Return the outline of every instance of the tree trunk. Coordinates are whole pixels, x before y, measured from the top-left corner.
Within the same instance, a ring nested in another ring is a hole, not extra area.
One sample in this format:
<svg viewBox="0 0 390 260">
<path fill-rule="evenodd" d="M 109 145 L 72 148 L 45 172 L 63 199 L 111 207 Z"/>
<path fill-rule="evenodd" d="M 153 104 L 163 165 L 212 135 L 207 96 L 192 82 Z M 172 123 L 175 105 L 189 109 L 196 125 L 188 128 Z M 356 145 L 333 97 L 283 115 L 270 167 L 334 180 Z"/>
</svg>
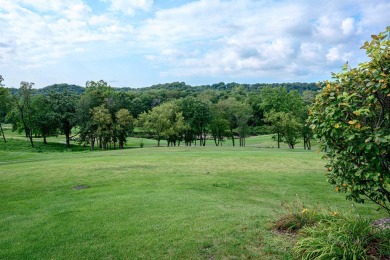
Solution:
<svg viewBox="0 0 390 260">
<path fill-rule="evenodd" d="M 280 147 L 280 134 L 278 131 L 277 136 L 278 150 Z"/>
<path fill-rule="evenodd" d="M 66 138 L 66 147 L 68 147 L 69 149 L 70 145 L 70 134 L 67 130 L 65 134 Z"/>
<path fill-rule="evenodd" d="M 32 134 L 32 130 L 31 129 L 28 135 L 30 142 L 32 147 L 34 147 L 33 138 Z"/>
<path fill-rule="evenodd" d="M 46 130 L 43 126 L 42 131 L 43 143 L 46 144 L 47 144 L 46 137 Z"/>
<path fill-rule="evenodd" d="M 233 148 L 235 146 L 235 142 L 234 135 L 233 132 L 231 138 L 232 136 L 232 142 Z"/>
<path fill-rule="evenodd" d="M 42 133 L 43 139 L 43 143 L 46 144 L 47 144 L 46 136 L 46 132 L 44 130 Z"/>
<path fill-rule="evenodd" d="M 93 137 L 91 137 L 90 140 L 90 150 L 93 151 L 94 149 L 95 142 L 95 138 Z"/>
<path fill-rule="evenodd" d="M 0 122 L 0 131 L 2 132 L 2 136 L 4 141 L 5 144 L 6 142 L 6 140 L 3 128 L 2 127 L 2 126 Z"/>
</svg>

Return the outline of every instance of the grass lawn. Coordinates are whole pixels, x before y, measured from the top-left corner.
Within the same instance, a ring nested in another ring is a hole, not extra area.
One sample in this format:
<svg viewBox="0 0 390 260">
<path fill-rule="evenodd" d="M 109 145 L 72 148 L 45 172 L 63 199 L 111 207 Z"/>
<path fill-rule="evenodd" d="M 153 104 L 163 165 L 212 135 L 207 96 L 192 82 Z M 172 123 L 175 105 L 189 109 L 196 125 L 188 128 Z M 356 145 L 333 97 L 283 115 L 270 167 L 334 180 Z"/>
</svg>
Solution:
<svg viewBox="0 0 390 260">
<path fill-rule="evenodd" d="M 28 151 L 21 149 L 6 149 L 7 145 L 0 144 L 0 259 L 186 259 L 211 259 L 232 258 L 289 259 L 291 242 L 270 230 L 270 223 L 283 213 L 282 202 L 295 200 L 297 196 L 309 204 L 335 208 L 339 210 L 351 210 L 351 202 L 346 201 L 344 194 L 339 194 L 327 183 L 321 155 L 312 151 L 280 149 L 258 148 L 254 139 L 247 142 L 254 145 L 243 148 L 237 147 L 152 147 L 98 152 L 90 152 L 76 149 L 59 151 L 54 144 L 52 150 Z M 371 205 L 356 205 L 360 215 L 374 219 L 382 218 L 386 213 L 375 211 L 376 207 Z M 87 189 L 75 189 L 74 186 L 85 186 Z M 11 140 L 8 146 L 17 141 Z"/>
</svg>

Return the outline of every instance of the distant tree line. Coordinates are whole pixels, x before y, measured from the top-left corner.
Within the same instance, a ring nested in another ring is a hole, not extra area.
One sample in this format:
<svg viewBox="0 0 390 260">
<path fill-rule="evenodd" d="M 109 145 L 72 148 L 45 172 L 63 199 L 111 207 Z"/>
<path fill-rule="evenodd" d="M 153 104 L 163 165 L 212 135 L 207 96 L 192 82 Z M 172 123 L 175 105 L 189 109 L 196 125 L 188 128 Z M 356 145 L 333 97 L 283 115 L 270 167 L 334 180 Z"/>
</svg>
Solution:
<svg viewBox="0 0 390 260">
<path fill-rule="evenodd" d="M 148 88 L 133 89 L 129 88 L 114 88 L 104 81 L 88 81 L 85 88 L 76 85 L 58 84 L 35 90 L 31 82 L 21 82 L 19 89 L 9 89 L 2 86 L 3 79 L 1 76 L 0 97 L 0 123 L 11 123 L 14 131 L 23 132 L 34 147 L 34 137 L 42 137 L 45 144 L 47 137 L 61 134 L 65 135 L 65 144 L 70 147 L 72 139 L 89 146 L 92 151 L 97 147 L 101 149 L 123 148 L 129 135 L 134 135 L 156 139 L 158 147 L 161 140 L 167 140 L 168 146 L 185 145 L 196 145 L 205 146 L 208 140 L 219 146 L 230 139 L 233 146 L 245 146 L 248 135 L 274 133 L 279 148 L 281 142 L 286 142 L 292 150 L 299 139 L 303 139 L 305 149 L 311 149 L 312 130 L 307 126 L 308 107 L 314 100 L 317 90 L 315 83 L 250 84 L 226 83 L 192 87 L 182 82 L 155 85 Z M 4 142 L 6 142 L 4 131 L 0 128 Z"/>
</svg>

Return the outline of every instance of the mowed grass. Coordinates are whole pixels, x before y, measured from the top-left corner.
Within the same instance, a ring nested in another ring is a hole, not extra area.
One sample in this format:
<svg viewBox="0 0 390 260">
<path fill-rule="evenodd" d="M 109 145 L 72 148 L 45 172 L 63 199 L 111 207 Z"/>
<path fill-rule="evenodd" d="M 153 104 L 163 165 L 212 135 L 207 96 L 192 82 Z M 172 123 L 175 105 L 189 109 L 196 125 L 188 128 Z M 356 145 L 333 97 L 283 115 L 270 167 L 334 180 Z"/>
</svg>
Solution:
<svg viewBox="0 0 390 260">
<path fill-rule="evenodd" d="M 226 258 L 289 259 L 291 242 L 269 230 L 271 223 L 284 212 L 281 206 L 282 202 L 295 200 L 297 196 L 309 204 L 346 210 L 351 210 L 351 202 L 346 201 L 344 195 L 336 193 L 326 181 L 324 165 L 321 155 L 312 151 L 279 149 L 262 149 L 255 147 L 155 147 L 97 152 L 29 152 L 0 150 L 0 259 L 221 259 Z M 375 219 L 380 218 L 382 213 L 376 211 L 373 205 L 356 206 L 361 215 Z M 88 188 L 77 190 L 74 186 L 84 186 Z"/>
</svg>

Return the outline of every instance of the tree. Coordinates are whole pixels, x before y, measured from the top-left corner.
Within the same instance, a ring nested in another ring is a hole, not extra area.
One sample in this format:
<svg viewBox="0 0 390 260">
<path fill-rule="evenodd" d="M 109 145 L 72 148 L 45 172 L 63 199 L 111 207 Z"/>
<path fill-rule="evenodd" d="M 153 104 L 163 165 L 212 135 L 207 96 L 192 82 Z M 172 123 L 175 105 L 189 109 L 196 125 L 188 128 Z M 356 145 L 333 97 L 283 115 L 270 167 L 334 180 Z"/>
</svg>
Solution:
<svg viewBox="0 0 390 260">
<path fill-rule="evenodd" d="M 33 90 L 32 87 L 34 83 L 25 82 L 21 82 L 18 94 L 12 97 L 14 106 L 15 106 L 16 110 L 14 114 L 14 121 L 19 121 L 22 125 L 25 132 L 26 137 L 28 137 L 30 141 L 31 146 L 34 147 L 33 139 L 33 135 L 32 122 L 33 111 L 31 103 L 31 99 Z"/>
<path fill-rule="evenodd" d="M 224 137 L 229 135 L 228 134 L 229 126 L 229 122 L 225 119 L 223 118 L 216 112 L 210 125 L 210 131 L 212 135 L 216 146 L 222 145 L 224 141 Z"/>
<path fill-rule="evenodd" d="M 321 142 L 321 149 L 326 152 L 329 182 L 335 186 L 336 191 L 348 193 L 347 198 L 362 203 L 367 199 L 381 206 L 390 213 L 390 75 L 390 27 L 387 27 L 385 32 L 372 36 L 371 42 L 366 42 L 363 46 L 370 60 L 361 64 L 356 68 L 349 68 L 347 63 L 341 72 L 333 75 L 333 81 L 326 81 L 322 83 L 322 88 L 310 113 L 310 119 L 316 136 Z"/>
<path fill-rule="evenodd" d="M 301 134 L 301 132 L 303 125 L 300 123 L 298 118 L 293 115 L 293 113 L 279 112 L 271 112 L 266 114 L 266 118 L 265 120 L 271 124 L 271 131 L 275 133 L 277 138 L 278 148 L 280 148 L 280 143 L 283 139 L 285 143 L 287 143 L 290 149 L 294 149 L 296 143 L 298 139 Z"/>
<path fill-rule="evenodd" d="M 299 119 L 295 117 L 292 113 L 288 113 L 280 112 L 282 113 L 281 124 L 281 130 L 285 141 L 288 145 L 290 149 L 294 149 L 296 143 L 297 144 L 298 142 L 298 138 L 300 137 L 303 125 L 299 122 Z"/>
<path fill-rule="evenodd" d="M 76 111 L 78 100 L 78 96 L 67 92 L 59 93 L 54 93 L 54 92 L 49 95 L 49 100 L 52 110 L 55 114 L 55 116 L 58 120 L 60 129 L 65 136 L 66 140 L 66 146 L 70 148 L 70 141 L 72 129 L 76 125 L 77 121 L 77 115 Z"/>
<path fill-rule="evenodd" d="M 260 90 L 261 100 L 260 108 L 263 108 L 266 116 L 265 121 L 271 124 L 270 128 L 277 136 L 278 149 L 280 147 L 280 143 L 283 138 L 292 150 L 297 142 L 298 135 L 305 134 L 304 141 L 309 140 L 309 133 L 303 131 L 305 122 L 305 117 L 307 113 L 307 109 L 302 98 L 296 90 L 288 92 L 286 87 L 278 87 L 276 88 L 266 87 Z M 305 147 L 307 147 L 305 142 Z"/>
<path fill-rule="evenodd" d="M 3 82 L 4 78 L 0 75 L 0 131 L 2 135 L 4 143 L 6 143 L 6 140 L 3 128 L 2 129 L 2 124 L 4 121 L 6 116 L 10 109 L 10 94 L 8 90 L 8 89 L 5 88 L 2 82 Z"/>
<path fill-rule="evenodd" d="M 33 111 L 32 120 L 32 125 L 33 133 L 36 134 L 41 135 L 43 139 L 43 144 L 47 144 L 46 137 L 50 135 L 56 135 L 59 124 L 59 121 L 56 113 L 55 113 L 50 105 L 49 98 L 43 95 L 37 95 L 32 98 L 32 107 Z"/>
<path fill-rule="evenodd" d="M 77 104 L 76 110 L 76 114 L 77 118 L 76 118 L 78 129 L 78 138 L 79 143 L 90 144 L 90 150 L 93 151 L 95 146 L 96 136 L 96 126 L 93 122 L 92 112 L 93 107 L 92 106 L 93 103 L 92 98 L 90 95 L 83 94 L 80 98 Z"/>
<path fill-rule="evenodd" d="M 171 102 L 172 103 L 165 103 L 159 106 L 153 108 L 151 111 L 142 113 L 139 117 L 138 121 L 140 126 L 155 139 L 157 140 L 159 146 L 160 146 L 160 142 L 163 138 L 167 139 L 169 145 L 171 144 L 176 145 L 176 142 L 180 140 L 187 126 L 184 122 L 184 118 L 177 105 Z"/>
<path fill-rule="evenodd" d="M 276 134 L 277 145 L 279 149 L 280 148 L 280 144 L 282 140 L 283 135 L 282 122 L 284 115 L 285 112 L 271 112 L 265 114 L 265 122 L 270 123 L 270 128 L 272 132 Z"/>
<path fill-rule="evenodd" d="M 245 138 L 247 134 L 248 128 L 247 124 L 249 120 L 252 116 L 252 111 L 251 107 L 247 104 L 239 101 L 233 97 L 229 97 L 228 99 L 220 100 L 217 104 L 217 108 L 218 112 L 222 117 L 224 119 L 229 123 L 229 128 L 233 146 L 235 146 L 235 139 L 234 137 L 236 129 L 240 139 L 240 146 L 245 146 Z"/>
<path fill-rule="evenodd" d="M 248 128 L 249 130 L 248 122 L 252 117 L 253 112 L 250 106 L 246 103 L 241 103 L 235 108 L 237 109 L 235 115 L 236 120 L 237 124 L 237 131 L 239 136 L 239 140 L 240 146 L 245 146 L 246 137 L 248 136 Z"/>
<path fill-rule="evenodd" d="M 134 119 L 127 109 L 120 109 L 116 114 L 116 121 L 117 123 L 116 128 L 118 133 L 119 147 L 121 149 L 123 149 L 126 142 L 126 139 L 133 130 L 134 126 Z"/>
<path fill-rule="evenodd" d="M 211 122 L 212 118 L 212 112 L 209 104 L 193 97 L 188 97 L 183 99 L 179 102 L 180 109 L 182 112 L 185 122 L 187 122 L 190 130 L 186 132 L 185 140 L 187 145 L 193 141 L 198 136 L 201 146 L 206 146 L 206 139 L 208 127 Z"/>
<path fill-rule="evenodd" d="M 110 111 L 102 105 L 101 106 L 93 108 L 93 112 L 92 112 L 94 124 L 98 127 L 96 132 L 101 144 L 101 148 L 104 150 L 108 149 L 108 146 L 112 138 L 113 133 L 113 122 Z"/>
</svg>

